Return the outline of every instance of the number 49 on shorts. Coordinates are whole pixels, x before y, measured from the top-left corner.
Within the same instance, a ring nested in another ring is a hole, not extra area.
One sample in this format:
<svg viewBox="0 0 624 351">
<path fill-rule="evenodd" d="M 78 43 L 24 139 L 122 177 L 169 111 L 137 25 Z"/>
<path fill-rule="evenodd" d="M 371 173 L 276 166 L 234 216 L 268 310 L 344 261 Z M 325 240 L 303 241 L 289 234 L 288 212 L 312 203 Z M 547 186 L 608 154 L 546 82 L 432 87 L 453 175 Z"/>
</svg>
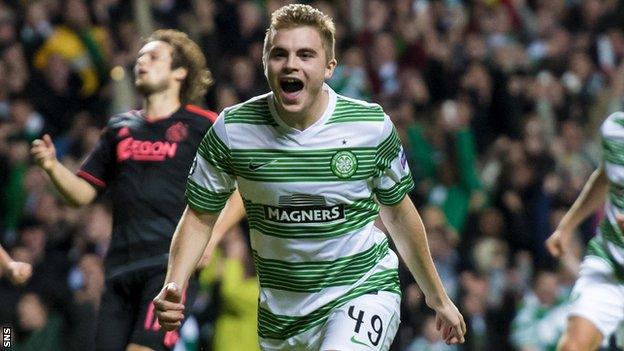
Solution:
<svg viewBox="0 0 624 351">
<path fill-rule="evenodd" d="M 352 300 L 331 313 L 325 326 L 323 340 L 319 350 L 387 351 L 392 343 L 400 322 L 400 297 L 396 294 L 387 291 L 364 295 Z"/>
</svg>

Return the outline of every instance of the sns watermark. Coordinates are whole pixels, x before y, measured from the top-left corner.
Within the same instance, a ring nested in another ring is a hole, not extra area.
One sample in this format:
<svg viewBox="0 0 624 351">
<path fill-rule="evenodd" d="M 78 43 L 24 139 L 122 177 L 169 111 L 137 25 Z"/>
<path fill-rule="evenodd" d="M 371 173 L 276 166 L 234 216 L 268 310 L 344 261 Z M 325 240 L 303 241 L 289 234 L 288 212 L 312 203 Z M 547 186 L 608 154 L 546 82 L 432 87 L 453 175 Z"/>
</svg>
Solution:
<svg viewBox="0 0 624 351">
<path fill-rule="evenodd" d="M 2 329 L 2 343 L 3 349 L 10 349 L 12 346 L 12 327 L 7 327 L 3 326 Z"/>
</svg>

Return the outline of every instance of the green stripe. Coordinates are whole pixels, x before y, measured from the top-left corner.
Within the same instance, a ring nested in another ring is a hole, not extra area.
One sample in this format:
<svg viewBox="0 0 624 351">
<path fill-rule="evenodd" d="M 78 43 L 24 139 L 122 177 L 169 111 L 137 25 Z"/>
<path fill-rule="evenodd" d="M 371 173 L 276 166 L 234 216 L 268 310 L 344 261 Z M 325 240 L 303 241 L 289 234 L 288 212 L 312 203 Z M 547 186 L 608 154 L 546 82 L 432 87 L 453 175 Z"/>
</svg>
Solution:
<svg viewBox="0 0 624 351">
<path fill-rule="evenodd" d="M 338 96 L 335 109 L 331 117 L 326 123 L 327 124 L 350 122 L 383 122 L 385 117 L 383 110 L 379 105 L 375 104 L 367 106 L 339 97 Z"/>
<path fill-rule="evenodd" d="M 410 191 L 414 189 L 414 183 L 410 172 L 406 176 L 401 179 L 399 183 L 388 189 L 384 189 L 376 188 L 374 192 L 379 202 L 385 205 L 394 205 L 400 202 Z"/>
<path fill-rule="evenodd" d="M 624 210 L 624 188 L 615 184 L 611 183 L 609 190 L 609 199 L 612 204 L 620 209 Z"/>
<path fill-rule="evenodd" d="M 602 144 L 604 152 L 604 157 L 605 161 L 619 165 L 624 165 L 624 144 L 607 138 L 602 138 Z"/>
<path fill-rule="evenodd" d="M 266 220 L 263 204 L 256 204 L 244 199 L 244 203 L 250 228 L 258 231 L 265 235 L 282 238 L 313 239 L 336 237 L 356 231 L 374 221 L 378 218 L 379 207 L 372 198 L 355 200 L 353 203 L 345 206 L 345 219 L 324 223 L 304 224 L 282 223 Z"/>
<path fill-rule="evenodd" d="M 299 150 L 261 149 L 236 149 L 230 151 L 232 160 L 231 164 L 233 173 L 249 180 L 263 182 L 310 182 L 355 181 L 366 180 L 372 177 L 381 176 L 384 172 L 399 155 L 402 146 L 394 127 L 392 133 L 377 147 L 334 148 L 328 149 Z M 358 164 L 356 172 L 346 180 L 338 177 L 332 172 L 331 165 L 332 158 L 337 152 L 347 150 L 355 155 Z M 250 162 L 259 163 L 271 162 L 264 167 L 253 171 L 249 169 Z"/>
<path fill-rule="evenodd" d="M 615 278 L 620 282 L 624 282 L 624 267 L 622 267 L 608 251 L 603 242 L 599 241 L 599 238 L 594 238 L 588 243 L 587 254 L 589 256 L 593 256 L 601 259 L 605 262 L 612 267 L 614 274 Z"/>
<path fill-rule="evenodd" d="M 601 221 L 600 226 L 600 231 L 602 235 L 605 239 L 622 248 L 624 248 L 624 236 L 622 232 L 617 225 L 614 225 L 606 218 Z"/>
<path fill-rule="evenodd" d="M 624 119 L 620 118 L 614 118 L 613 121 L 623 127 L 624 127 Z"/>
<path fill-rule="evenodd" d="M 227 147 L 216 134 L 213 128 L 211 128 L 204 137 L 201 142 L 197 152 L 199 156 L 218 170 L 229 174 L 233 174 L 230 151 Z"/>
<path fill-rule="evenodd" d="M 331 167 L 331 161 L 333 156 L 340 151 L 349 150 L 355 155 L 358 163 L 357 171 L 347 181 L 355 181 L 369 179 L 377 173 L 375 160 L 376 148 L 372 147 L 364 148 L 338 148 L 318 150 L 286 150 L 272 149 L 232 150 L 232 166 L 235 174 L 249 180 L 265 182 L 311 182 L 346 181 L 333 173 Z M 249 169 L 250 162 L 259 163 L 272 162 L 266 166 L 253 171 Z"/>
<path fill-rule="evenodd" d="M 396 130 L 393 126 L 393 129 L 389 136 L 380 144 L 377 152 L 376 159 L 376 163 L 378 168 L 380 172 L 382 172 L 389 168 L 392 161 L 398 157 L 401 149 L 401 144 Z"/>
<path fill-rule="evenodd" d="M 389 291 L 400 295 L 398 273 L 396 269 L 391 269 L 380 272 L 374 274 L 359 286 L 354 288 L 334 301 L 323 306 L 308 315 L 299 317 L 274 314 L 263 308 L 259 308 L 258 319 L 258 333 L 261 338 L 284 340 L 301 333 L 314 327 L 325 323 L 329 315 L 332 310 L 343 305 L 353 299 L 373 291 Z"/>
<path fill-rule="evenodd" d="M 258 272 L 261 287 L 296 292 L 318 292 L 327 287 L 351 285 L 357 282 L 381 260 L 387 255 L 389 250 L 387 239 L 360 253 L 332 261 L 302 262 L 290 262 L 272 259 L 261 258 L 254 250 L 254 258 Z"/>
<path fill-rule="evenodd" d="M 213 192 L 203 187 L 196 183 L 191 179 L 188 179 L 185 194 L 187 203 L 192 208 L 200 212 L 217 212 L 224 208 L 226 202 L 233 191 L 222 193 Z"/>
</svg>

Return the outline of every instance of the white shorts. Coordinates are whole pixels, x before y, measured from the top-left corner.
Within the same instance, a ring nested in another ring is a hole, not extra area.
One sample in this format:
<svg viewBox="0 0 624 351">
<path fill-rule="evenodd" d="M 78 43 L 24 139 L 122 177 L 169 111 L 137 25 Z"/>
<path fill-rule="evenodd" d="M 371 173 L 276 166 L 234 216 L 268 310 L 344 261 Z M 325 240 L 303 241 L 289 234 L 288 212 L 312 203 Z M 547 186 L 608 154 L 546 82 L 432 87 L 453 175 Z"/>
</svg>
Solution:
<svg viewBox="0 0 624 351">
<path fill-rule="evenodd" d="M 619 324 L 624 321 L 624 284 L 616 280 L 612 273 L 612 269 L 606 262 L 599 258 L 594 256 L 586 256 L 581 265 L 579 276 L 570 295 L 571 305 L 569 316 L 577 316 L 586 319 L 596 326 L 601 332 L 603 336 L 603 341 L 616 331 Z"/>
<path fill-rule="evenodd" d="M 283 341 L 260 339 L 260 346 L 263 351 L 325 351 L 329 350 L 350 351 L 387 351 L 396 335 L 400 321 L 400 296 L 390 292 L 381 291 L 376 293 L 362 295 L 331 311 L 326 322 L 322 325 L 313 328 Z"/>
</svg>

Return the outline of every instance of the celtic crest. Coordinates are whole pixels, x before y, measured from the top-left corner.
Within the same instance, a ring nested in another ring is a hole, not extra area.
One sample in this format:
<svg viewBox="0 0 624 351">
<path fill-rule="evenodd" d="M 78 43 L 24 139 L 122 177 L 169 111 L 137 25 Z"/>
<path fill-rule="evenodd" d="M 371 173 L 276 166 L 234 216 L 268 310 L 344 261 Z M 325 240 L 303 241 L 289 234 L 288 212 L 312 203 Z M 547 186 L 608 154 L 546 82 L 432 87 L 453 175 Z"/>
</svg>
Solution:
<svg viewBox="0 0 624 351">
<path fill-rule="evenodd" d="M 334 175 L 338 177 L 343 179 L 350 178 L 356 171 L 358 166 L 358 162 L 356 157 L 353 152 L 344 150 L 345 151 L 339 151 L 332 157 L 331 162 L 331 169 Z"/>
</svg>

